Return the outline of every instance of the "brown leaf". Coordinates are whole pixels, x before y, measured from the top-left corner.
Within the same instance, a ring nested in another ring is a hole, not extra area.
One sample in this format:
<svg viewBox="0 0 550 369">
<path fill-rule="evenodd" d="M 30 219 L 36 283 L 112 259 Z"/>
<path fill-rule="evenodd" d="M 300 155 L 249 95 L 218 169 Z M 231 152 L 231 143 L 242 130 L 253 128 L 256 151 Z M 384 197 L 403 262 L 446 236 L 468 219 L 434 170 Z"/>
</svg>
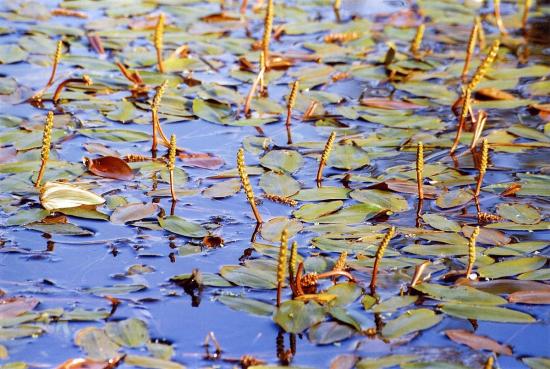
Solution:
<svg viewBox="0 0 550 369">
<path fill-rule="evenodd" d="M 106 156 L 100 158 L 94 159 L 84 158 L 84 162 L 87 167 L 89 171 L 98 176 L 115 179 L 124 180 L 130 180 L 134 178 L 132 170 L 125 161 L 117 157 L 111 156 Z"/>
<path fill-rule="evenodd" d="M 192 167 L 196 167 L 204 169 L 217 169 L 223 166 L 224 162 L 222 158 L 213 155 L 208 153 L 195 153 L 181 152 L 178 156 L 181 160 L 183 166 Z"/>
<path fill-rule="evenodd" d="M 143 219 L 149 217 L 153 215 L 157 212 L 158 205 L 154 203 L 141 204 L 143 203 L 133 203 L 117 207 L 113 212 L 110 217 L 110 221 L 115 224 L 123 224 L 130 221 L 134 221 Z"/>
<path fill-rule="evenodd" d="M 469 280 L 468 284 L 473 287 L 479 289 L 483 291 L 488 292 L 495 294 L 511 294 L 515 292 L 522 291 L 542 291 L 550 293 L 550 286 L 544 283 L 532 281 L 524 280 L 502 280 L 480 281 L 473 281 Z"/>
<path fill-rule="evenodd" d="M 414 109 L 419 109 L 424 108 L 424 106 L 411 103 L 403 101 L 395 100 L 390 100 L 383 98 L 365 98 L 361 100 L 361 104 L 366 106 L 383 109 L 391 110 Z"/>
<path fill-rule="evenodd" d="M 507 345 L 503 345 L 487 337 L 483 336 L 479 336 L 475 334 L 465 330 L 457 329 L 447 330 L 446 329 L 445 333 L 449 338 L 455 342 L 463 344 L 477 350 L 488 350 L 497 353 L 505 355 L 512 355 L 512 351 L 511 347 Z"/>
<path fill-rule="evenodd" d="M 522 187 L 521 184 L 517 183 L 513 183 L 504 190 L 500 195 L 505 197 L 508 196 L 512 196 L 516 193 L 521 190 Z"/>
<path fill-rule="evenodd" d="M 24 313 L 33 309 L 39 304 L 39 300 L 33 298 L 19 297 L 13 297 L 9 298 L 5 298 L 0 300 L 0 319 L 7 319 L 16 317 Z"/>
<path fill-rule="evenodd" d="M 508 300 L 512 303 L 539 304 L 550 304 L 550 291 L 519 291 L 513 293 L 509 295 Z"/>
<path fill-rule="evenodd" d="M 484 100 L 513 100 L 516 98 L 511 94 L 495 88 L 483 88 L 476 91 L 476 97 L 481 99 Z"/>
<path fill-rule="evenodd" d="M 222 12 L 220 13 L 216 13 L 207 15 L 200 18 L 203 22 L 210 23 L 224 22 L 233 21 L 240 21 L 240 17 L 238 17 Z"/>
<path fill-rule="evenodd" d="M 212 235 L 208 235 L 203 238 L 203 243 L 206 247 L 211 248 L 217 248 L 223 246 L 224 242 L 223 238 L 216 236 Z"/>
</svg>

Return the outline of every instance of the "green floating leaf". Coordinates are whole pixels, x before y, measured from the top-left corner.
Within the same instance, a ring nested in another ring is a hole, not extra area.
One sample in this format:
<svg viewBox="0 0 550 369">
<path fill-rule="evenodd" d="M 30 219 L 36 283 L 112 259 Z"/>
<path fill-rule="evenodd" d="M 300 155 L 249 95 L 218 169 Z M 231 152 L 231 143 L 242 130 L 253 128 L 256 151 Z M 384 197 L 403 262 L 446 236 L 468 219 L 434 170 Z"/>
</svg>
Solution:
<svg viewBox="0 0 550 369">
<path fill-rule="evenodd" d="M 107 334 L 111 339 L 111 340 L 119 345 L 127 347 L 139 347 L 145 345 L 150 339 L 146 323 L 138 319 L 133 318 L 115 322 L 110 322 L 105 325 L 105 330 Z"/>
<path fill-rule="evenodd" d="M 379 206 L 374 204 L 356 204 L 344 208 L 332 214 L 321 217 L 316 219 L 316 223 L 336 223 L 353 224 L 360 223 L 375 216 L 385 210 Z"/>
<path fill-rule="evenodd" d="M 19 210 L 16 214 L 11 216 L 6 220 L 6 224 L 11 226 L 18 225 L 24 225 L 35 222 L 39 222 L 49 215 L 50 211 L 40 208 L 35 208 L 31 209 Z"/>
<path fill-rule="evenodd" d="M 439 300 L 452 302 L 485 305 L 498 305 L 507 304 L 506 300 L 498 296 L 478 290 L 472 287 L 466 286 L 448 286 L 426 283 L 422 283 L 414 287 L 416 290 L 426 294 L 432 298 Z"/>
<path fill-rule="evenodd" d="M 180 235 L 193 238 L 200 238 L 206 236 L 208 233 L 205 228 L 200 225 L 196 223 L 190 222 L 178 216 L 172 215 L 174 216 L 167 216 L 164 218 L 158 218 L 159 223 L 162 228 L 170 232 Z"/>
<path fill-rule="evenodd" d="M 159 358 L 150 357 L 137 355 L 126 355 L 124 359 L 124 364 L 131 366 L 154 369 L 185 369 L 186 367 L 181 364 L 171 361 Z"/>
<path fill-rule="evenodd" d="M 302 167 L 304 161 L 302 156 L 299 152 L 292 150 L 272 150 L 263 156 L 260 160 L 261 165 L 272 170 L 276 171 L 280 171 L 288 173 L 293 173 Z"/>
<path fill-rule="evenodd" d="M 30 325 L 20 325 L 16 327 L 5 328 L 7 327 L 0 327 L 0 340 L 9 340 L 21 338 L 37 336 L 42 334 L 45 332 L 44 329 L 38 326 Z"/>
<path fill-rule="evenodd" d="M 244 297 L 227 295 L 221 295 L 215 299 L 220 302 L 234 310 L 246 312 L 250 314 L 262 316 L 269 316 L 273 315 L 274 310 L 274 306 L 257 300 L 245 298 Z"/>
<path fill-rule="evenodd" d="M 292 237 L 297 233 L 302 230 L 303 227 L 301 222 L 296 219 L 289 219 L 285 217 L 276 217 L 271 219 L 267 223 L 262 224 L 261 229 L 261 234 L 262 238 L 268 241 L 275 242 L 279 242 L 281 237 L 282 231 L 287 228 L 289 238 Z"/>
<path fill-rule="evenodd" d="M 262 174 L 259 183 L 260 188 L 267 193 L 285 197 L 289 197 L 297 193 L 300 189 L 300 183 L 293 178 L 288 174 L 273 172 L 271 171 L 266 173 Z"/>
<path fill-rule="evenodd" d="M 442 316 L 435 314 L 432 310 L 421 308 L 422 309 L 411 310 L 404 313 L 396 319 L 387 322 L 382 331 L 383 336 L 390 339 L 399 337 L 414 332 L 427 329 L 441 322 Z"/>
<path fill-rule="evenodd" d="M 83 135 L 89 137 L 93 139 L 99 139 L 111 141 L 116 142 L 140 142 L 152 140 L 150 134 L 144 132 L 131 130 L 121 129 L 111 129 L 93 128 L 91 129 L 80 129 L 78 132 Z"/>
<path fill-rule="evenodd" d="M 290 300 L 282 303 L 273 316 L 273 320 L 287 332 L 296 334 L 300 333 L 325 319 L 325 309 L 320 305 L 313 301 L 306 303 L 295 300 Z"/>
<path fill-rule="evenodd" d="M 351 170 L 357 169 L 365 166 L 370 163 L 370 160 L 367 152 L 358 147 L 354 145 L 335 145 L 332 150 L 328 160 L 327 165 L 328 166 L 340 169 Z"/>
<path fill-rule="evenodd" d="M 338 200 L 343 200 L 348 199 L 348 195 L 351 190 L 341 187 L 322 186 L 324 187 L 316 188 L 302 189 L 299 193 L 292 197 L 299 201 L 315 201 Z"/>
<path fill-rule="evenodd" d="M 241 183 L 240 179 L 233 178 L 235 179 L 230 179 L 213 185 L 207 188 L 202 192 L 205 197 L 217 199 L 229 197 L 235 194 L 240 191 L 241 187 Z"/>
<path fill-rule="evenodd" d="M 336 296 L 336 298 L 330 302 L 331 306 L 339 306 L 346 305 L 350 304 L 359 298 L 363 292 L 361 288 L 355 283 L 351 282 L 344 283 L 339 283 L 327 289 L 325 293 Z"/>
<path fill-rule="evenodd" d="M 527 358 L 523 358 L 522 361 L 531 369 L 546 369 L 550 368 L 550 358 L 544 357 L 529 357 Z"/>
<path fill-rule="evenodd" d="M 368 204 L 373 204 L 377 205 L 382 208 L 390 210 L 394 212 L 400 212 L 407 211 L 409 208 L 407 200 L 402 196 L 398 194 L 392 192 L 379 190 L 373 189 L 375 190 L 354 190 L 350 195 L 350 197 L 360 202 Z"/>
<path fill-rule="evenodd" d="M 401 365 L 415 360 L 418 358 L 416 355 L 391 355 L 387 356 L 374 358 L 366 358 L 359 361 L 356 365 L 356 369 L 381 369 L 393 367 L 397 365 Z"/>
<path fill-rule="evenodd" d="M 450 220 L 443 216 L 436 214 L 422 214 L 422 218 L 427 224 L 436 229 L 444 231 L 460 232 L 461 226 L 457 222 Z"/>
<path fill-rule="evenodd" d="M 392 312 L 396 311 L 401 308 L 409 305 L 413 303 L 417 300 L 417 296 L 394 296 L 375 305 L 371 308 L 373 312 L 377 313 L 384 312 Z"/>
<path fill-rule="evenodd" d="M 477 272 L 482 276 L 488 278 L 498 278 L 511 276 L 536 270 L 540 268 L 546 264 L 547 258 L 543 257 L 527 257 L 523 258 L 518 258 L 499 262 L 489 265 L 483 266 L 477 269 Z"/>
<path fill-rule="evenodd" d="M 340 324 L 336 322 L 330 321 L 332 322 L 323 322 L 316 325 L 310 328 L 308 335 L 309 339 L 312 343 L 320 345 L 324 345 L 342 341 L 346 339 L 351 337 L 355 332 L 352 328 L 347 325 Z"/>
<path fill-rule="evenodd" d="M 497 213 L 502 217 L 515 223 L 522 224 L 526 224 L 530 225 L 539 223 L 541 220 L 541 215 L 537 209 L 527 204 L 522 204 L 516 203 L 514 204 L 499 204 L 497 207 Z"/>
<path fill-rule="evenodd" d="M 461 189 L 445 192 L 439 196 L 436 200 L 436 205 L 444 209 L 460 206 L 465 204 L 473 199 L 473 194 L 470 190 Z"/>
<path fill-rule="evenodd" d="M 297 210 L 293 212 L 294 217 L 307 222 L 311 222 L 325 215 L 330 214 L 340 209 L 343 205 L 343 201 L 331 201 L 329 202 L 322 202 L 318 203 L 306 204 L 301 207 Z"/>
<path fill-rule="evenodd" d="M 453 304 L 449 303 L 441 306 L 440 310 L 449 315 L 465 319 L 473 319 L 496 322 L 519 323 L 530 323 L 535 322 L 535 319 L 530 315 L 517 311 L 505 308 L 495 306 L 460 304 L 459 303 Z"/>
<path fill-rule="evenodd" d="M 118 351 L 120 347 L 117 343 L 113 342 L 104 329 L 95 327 L 87 327 L 77 331 L 75 338 L 75 344 L 85 351 L 89 358 L 97 360 L 109 360 L 114 357 L 118 356 Z"/>
<path fill-rule="evenodd" d="M 221 276 L 232 283 L 242 286 L 260 289 L 275 289 L 277 285 L 276 270 L 276 266 L 274 262 L 270 264 L 263 260 L 252 260 L 254 261 L 249 261 L 243 266 L 237 266 L 229 265 L 223 266 L 220 270 Z"/>
</svg>

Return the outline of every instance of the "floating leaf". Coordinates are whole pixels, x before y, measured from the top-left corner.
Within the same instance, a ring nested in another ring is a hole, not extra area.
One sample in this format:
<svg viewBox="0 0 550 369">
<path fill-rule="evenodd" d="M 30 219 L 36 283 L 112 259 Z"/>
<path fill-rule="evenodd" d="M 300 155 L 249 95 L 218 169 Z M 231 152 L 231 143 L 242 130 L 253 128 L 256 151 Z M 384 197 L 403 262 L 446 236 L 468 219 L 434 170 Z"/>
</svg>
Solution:
<svg viewBox="0 0 550 369">
<path fill-rule="evenodd" d="M 546 263 L 547 259 L 544 257 L 527 257 L 525 258 L 519 258 L 498 262 L 493 264 L 480 267 L 477 271 L 481 276 L 488 278 L 498 278 L 517 275 L 523 273 L 539 269 Z"/>
<path fill-rule="evenodd" d="M 339 209 L 343 206 L 343 201 L 332 201 L 330 202 L 325 202 L 310 204 L 306 204 L 301 207 L 297 210 L 293 212 L 293 216 L 304 221 L 311 222 L 318 218 L 323 216 L 334 212 Z"/>
<path fill-rule="evenodd" d="M 397 194 L 391 192 L 379 190 L 354 190 L 350 195 L 350 197 L 358 201 L 368 204 L 373 204 L 377 205 L 382 208 L 390 210 L 394 212 L 402 212 L 408 210 L 409 208 L 407 201 L 405 198 Z"/>
<path fill-rule="evenodd" d="M 203 195 L 209 198 L 213 198 L 217 199 L 222 198 L 229 197 L 235 194 L 240 191 L 241 187 L 241 183 L 240 179 L 232 179 L 214 184 L 203 191 Z"/>
<path fill-rule="evenodd" d="M 110 156 L 100 157 L 102 158 L 91 159 L 85 158 L 84 160 L 88 170 L 94 174 L 103 177 L 122 180 L 132 180 L 134 177 L 132 170 L 125 161 L 117 157 Z"/>
<path fill-rule="evenodd" d="M 550 304 L 550 291 L 518 291 L 509 295 L 508 300 L 512 303 L 537 304 Z"/>
<path fill-rule="evenodd" d="M 428 295 L 432 298 L 445 301 L 450 301 L 460 303 L 464 303 L 484 305 L 499 305 L 506 304 L 506 300 L 498 296 L 478 290 L 472 287 L 466 286 L 445 286 L 427 283 L 422 283 L 413 287 L 419 291 Z"/>
<path fill-rule="evenodd" d="M 432 310 L 421 308 L 422 309 L 411 310 L 404 313 L 396 319 L 387 322 L 382 331 L 383 336 L 389 339 L 396 338 L 414 332 L 427 329 L 439 323 L 442 318 L 440 315 L 436 315 Z"/>
<path fill-rule="evenodd" d="M 444 231 L 459 232 L 461 229 L 460 225 L 456 222 L 448 219 L 443 216 L 436 214 L 423 214 L 422 219 L 432 227 L 436 229 Z"/>
<path fill-rule="evenodd" d="M 302 156 L 299 152 L 292 150 L 273 150 L 270 151 L 260 159 L 261 165 L 272 170 L 276 171 L 280 171 L 288 173 L 293 173 L 303 166 L 303 160 Z"/>
<path fill-rule="evenodd" d="M 417 296 L 394 296 L 375 305 L 371 308 L 373 312 L 377 313 L 384 312 L 392 312 L 396 311 L 401 308 L 409 305 L 413 303 L 417 300 Z"/>
<path fill-rule="evenodd" d="M 7 298 L 0 299 L 0 320 L 13 318 L 34 309 L 38 304 L 39 300 L 33 298 L 19 297 L 13 297 Z"/>
<path fill-rule="evenodd" d="M 312 327 L 309 331 L 308 337 L 311 342 L 320 345 L 330 344 L 344 340 L 350 337 L 354 334 L 354 330 L 348 326 L 340 324 L 336 322 L 322 322 Z"/>
<path fill-rule="evenodd" d="M 260 179 L 259 185 L 262 190 L 267 193 L 276 195 L 284 197 L 289 197 L 295 194 L 300 190 L 300 186 L 299 182 L 287 174 L 272 172 L 271 171 L 262 175 Z"/>
<path fill-rule="evenodd" d="M 159 223 L 162 228 L 170 232 L 180 235 L 193 238 L 201 238 L 207 235 L 208 233 L 205 228 L 204 228 L 199 224 L 188 221 L 178 216 L 167 216 L 163 218 L 158 218 Z"/>
<path fill-rule="evenodd" d="M 132 366 L 144 368 L 159 369 L 185 369 L 185 366 L 176 362 L 159 358 L 150 357 L 137 355 L 126 355 L 123 362 L 127 365 Z"/>
<path fill-rule="evenodd" d="M 244 297 L 227 295 L 221 295 L 215 299 L 234 310 L 246 312 L 250 314 L 262 316 L 270 316 L 274 313 L 274 308 L 272 304 L 268 304 L 257 300 L 245 298 Z"/>
<path fill-rule="evenodd" d="M 154 203 L 149 203 L 145 204 L 139 203 L 133 203 L 117 207 L 113 212 L 110 217 L 110 221 L 115 224 L 124 224 L 131 221 L 139 220 L 153 216 L 158 210 L 158 205 Z"/>
<path fill-rule="evenodd" d="M 261 232 L 262 238 L 268 241 L 275 242 L 280 241 L 281 234 L 284 229 L 286 229 L 288 233 L 288 237 L 291 238 L 303 228 L 301 222 L 295 219 L 289 219 L 285 217 L 276 217 L 269 220 L 269 221 L 262 225 Z"/>
<path fill-rule="evenodd" d="M 473 319 L 498 322 L 519 323 L 530 323 L 535 322 L 535 319 L 530 315 L 517 311 L 500 307 L 484 305 L 473 305 L 456 303 L 456 304 L 447 303 L 441 306 L 441 310 L 445 313 L 449 315 L 465 319 Z"/>
<path fill-rule="evenodd" d="M 531 206 L 526 204 L 499 204 L 497 207 L 497 213 L 502 217 L 513 222 L 520 224 L 538 224 L 541 220 L 541 216 L 538 210 Z"/>
<path fill-rule="evenodd" d="M 300 333 L 325 319 L 325 311 L 322 306 L 313 301 L 306 303 L 294 300 L 290 300 L 282 303 L 280 307 L 274 313 L 273 320 L 287 332 L 292 333 Z"/>
<path fill-rule="evenodd" d="M 452 329 L 450 330 L 445 330 L 444 332 L 449 338 L 455 342 L 460 343 L 466 345 L 475 350 L 488 350 L 499 354 L 508 355 L 512 355 L 512 351 L 511 347 L 507 345 L 503 345 L 489 338 L 484 336 L 480 336 L 465 330 L 461 329 Z"/>
<path fill-rule="evenodd" d="M 122 346 L 129 347 L 137 347 L 142 346 L 149 341 L 149 333 L 146 324 L 141 320 L 133 318 L 132 319 L 128 319 L 117 322 L 110 322 L 105 325 L 105 331 L 112 341 Z"/>
<path fill-rule="evenodd" d="M 46 182 L 40 190 L 40 200 L 42 205 L 45 209 L 50 211 L 58 209 L 62 209 L 76 207 L 83 205 L 99 205 L 105 202 L 103 198 L 87 190 L 81 188 L 75 185 L 65 183 L 53 182 Z"/>
<path fill-rule="evenodd" d="M 118 355 L 119 345 L 112 341 L 103 329 L 95 327 L 87 327 L 78 331 L 75 336 L 75 344 L 85 351 L 89 358 L 96 360 L 108 360 Z"/>
</svg>

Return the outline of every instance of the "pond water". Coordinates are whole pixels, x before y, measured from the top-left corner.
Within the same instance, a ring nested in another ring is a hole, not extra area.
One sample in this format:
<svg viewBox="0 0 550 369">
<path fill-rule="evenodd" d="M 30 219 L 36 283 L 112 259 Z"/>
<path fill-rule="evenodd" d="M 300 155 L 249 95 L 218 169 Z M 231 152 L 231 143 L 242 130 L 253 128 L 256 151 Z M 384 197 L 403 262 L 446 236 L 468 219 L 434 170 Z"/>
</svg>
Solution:
<svg viewBox="0 0 550 369">
<path fill-rule="evenodd" d="M 550 129 L 550 47 L 543 31 L 550 18 L 550 6 L 532 3 L 523 33 L 524 7 L 509 1 L 500 5 L 505 33 L 499 30 L 493 3 L 442 1 L 343 1 L 337 11 L 330 0 L 275 1 L 273 28 L 265 77 L 268 95 L 253 94 L 249 117 L 244 113 L 246 98 L 257 75 L 267 1 L 251 1 L 241 14 L 239 1 L 120 0 L 20 1 L 0 4 L 0 264 L 0 368 L 110 368 L 168 368 L 249 367 L 358 368 L 483 368 L 492 356 L 495 368 L 550 368 L 550 291 L 548 202 Z M 285 278 L 281 307 L 275 307 L 278 259 L 283 228 L 288 231 L 288 248 L 294 240 L 306 273 L 330 273 L 341 256 L 352 278 L 320 279 L 311 295 L 293 292 Z M 174 175 L 176 203 L 169 194 L 168 149 L 161 143 L 151 157 L 152 101 L 161 83 L 168 81 L 157 110 L 165 136 L 175 135 L 178 147 Z M 471 107 L 456 153 L 450 155 L 462 106 L 461 94 L 498 38 L 501 47 L 472 92 Z M 246 167 L 263 221 L 259 228 L 238 176 L 236 155 L 244 147 Z M 34 186 L 41 163 L 44 122 L 49 111 L 54 112 L 51 152 L 39 188 Z M 476 14 L 482 27 L 464 83 L 461 79 L 467 45 Z M 153 40 L 160 13 L 166 15 L 161 47 L 165 72 L 160 73 Z M 420 141 L 424 150 L 423 180 L 424 200 L 419 204 L 415 164 Z M 47 83 L 58 41 L 63 41 L 55 78 L 40 99 L 33 98 Z M 483 154 L 483 138 L 488 146 L 488 164 L 479 195 L 474 196 Z M 285 125 L 288 95 L 295 80 L 299 83 L 290 126 Z M 481 110 L 489 116 L 473 151 L 468 150 Z M 380 260 L 374 260 L 392 225 L 396 230 Z M 70 208 L 69 197 L 82 205 L 93 196 L 100 195 L 100 202 Z M 320 182 L 315 181 L 322 155 L 328 157 Z M 61 91 L 57 104 L 52 102 L 57 85 L 74 78 Z M 374 265 L 380 261 L 376 288 L 370 288 Z M 464 274 L 472 253 L 476 255 L 470 279 Z M 421 24 L 426 28 L 416 48 L 411 46 Z M 139 76 L 125 78 L 116 61 Z M 424 264 L 419 283 L 411 284 L 416 268 Z M 332 132 L 336 137 L 331 150 L 321 155 Z M 53 183 L 61 192 L 46 195 L 45 188 Z M 119 157 L 102 167 L 96 158 Z M 475 226 L 481 226 L 477 241 L 470 236 Z M 126 179 L 112 179 L 129 167 Z M 66 205 L 44 210 L 53 201 Z M 278 196 L 279 202 L 265 198 L 265 193 Z M 81 76 L 88 75 L 94 83 L 86 85 Z"/>
</svg>

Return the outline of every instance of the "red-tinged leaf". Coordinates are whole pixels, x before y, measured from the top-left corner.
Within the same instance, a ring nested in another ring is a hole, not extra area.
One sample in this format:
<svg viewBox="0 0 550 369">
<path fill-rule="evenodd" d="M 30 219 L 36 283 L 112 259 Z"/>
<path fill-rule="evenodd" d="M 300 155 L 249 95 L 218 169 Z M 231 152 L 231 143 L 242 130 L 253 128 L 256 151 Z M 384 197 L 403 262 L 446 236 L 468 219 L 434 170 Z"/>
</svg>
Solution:
<svg viewBox="0 0 550 369">
<path fill-rule="evenodd" d="M 550 291 L 520 291 L 510 294 L 508 298 L 511 303 L 537 304 L 550 304 Z"/>
<path fill-rule="evenodd" d="M 84 158 L 85 165 L 86 165 L 89 171 L 98 176 L 115 179 L 124 180 L 130 180 L 134 178 L 132 170 L 125 161 L 117 157 L 111 156 L 106 156 L 100 158 L 94 159 Z"/>
<path fill-rule="evenodd" d="M 39 304 L 39 300 L 33 298 L 19 297 L 13 297 L 9 298 L 5 298 L 0 300 L 0 319 L 7 319 L 16 317 L 26 312 L 31 310 Z"/>
<path fill-rule="evenodd" d="M 0 164 L 1 164 L 14 161 L 15 157 L 16 157 L 17 151 L 14 147 L 11 146 L 9 147 L 0 148 Z"/>
<path fill-rule="evenodd" d="M 222 12 L 223 13 L 218 13 L 210 14 L 200 18 L 203 22 L 210 23 L 226 22 L 233 21 L 239 21 L 240 19 L 239 17 L 233 16 L 233 15 Z"/>
<path fill-rule="evenodd" d="M 196 167 L 204 169 L 217 169 L 223 166 L 224 162 L 222 158 L 213 155 L 208 153 L 189 153 L 181 152 L 178 156 L 181 160 L 183 166 L 192 167 Z"/>
<path fill-rule="evenodd" d="M 424 106 L 416 104 L 398 100 L 390 100 L 383 98 L 365 98 L 361 100 L 361 104 L 367 106 L 375 108 L 393 110 L 415 109 L 419 109 L 424 108 Z"/>
<path fill-rule="evenodd" d="M 55 368 L 58 369 L 110 369 L 114 368 L 119 365 L 123 357 L 118 357 L 112 359 L 108 361 L 98 361 L 87 358 L 83 358 L 69 359 L 60 365 Z"/>
<path fill-rule="evenodd" d="M 449 338 L 455 342 L 463 344 L 468 346 L 476 350 L 486 350 L 505 355 L 513 355 L 511 347 L 507 345 L 503 345 L 487 337 L 483 336 L 479 336 L 466 330 L 456 329 L 451 330 L 446 330 L 445 333 Z"/>
</svg>

